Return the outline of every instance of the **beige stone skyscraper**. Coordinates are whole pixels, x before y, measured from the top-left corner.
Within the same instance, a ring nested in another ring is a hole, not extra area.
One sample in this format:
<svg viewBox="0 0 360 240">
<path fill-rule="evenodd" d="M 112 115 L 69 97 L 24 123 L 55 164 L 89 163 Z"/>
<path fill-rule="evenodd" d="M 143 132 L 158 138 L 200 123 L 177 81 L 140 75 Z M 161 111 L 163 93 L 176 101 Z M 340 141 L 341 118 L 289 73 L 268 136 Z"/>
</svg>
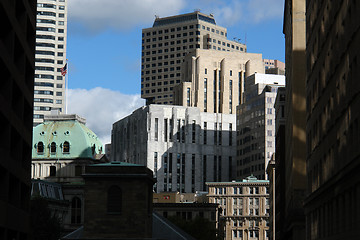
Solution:
<svg viewBox="0 0 360 240">
<path fill-rule="evenodd" d="M 174 88 L 174 104 L 179 105 L 197 107 L 203 112 L 218 113 L 235 114 L 236 110 L 236 106 L 242 103 L 244 87 L 244 79 L 248 76 L 255 73 L 264 73 L 264 67 L 261 54 L 240 52 L 228 52 L 212 50 L 196 49 L 186 56 L 182 65 L 182 70 L 181 83 Z"/>
<path fill-rule="evenodd" d="M 223 51 L 246 52 L 246 45 L 236 41 L 231 41 L 227 39 L 227 29 L 216 25 L 215 19 L 212 15 L 208 15 L 195 11 L 196 12 L 163 18 L 156 18 L 152 27 L 148 28 L 142 30 L 142 55 L 141 78 L 141 97 L 145 99 L 147 105 L 152 103 L 161 104 L 173 104 L 173 88 L 181 82 L 181 64 L 186 54 L 195 49 L 210 49 L 218 51 Z"/>
<path fill-rule="evenodd" d="M 49 114 L 51 110 L 58 110 L 61 112 L 65 112 L 65 78 L 61 73 L 61 69 L 66 63 L 66 50 L 67 28 L 67 0 L 38 0 L 37 5 L 36 41 L 34 96 L 34 126 L 42 122 L 43 122 L 44 115 Z"/>
</svg>

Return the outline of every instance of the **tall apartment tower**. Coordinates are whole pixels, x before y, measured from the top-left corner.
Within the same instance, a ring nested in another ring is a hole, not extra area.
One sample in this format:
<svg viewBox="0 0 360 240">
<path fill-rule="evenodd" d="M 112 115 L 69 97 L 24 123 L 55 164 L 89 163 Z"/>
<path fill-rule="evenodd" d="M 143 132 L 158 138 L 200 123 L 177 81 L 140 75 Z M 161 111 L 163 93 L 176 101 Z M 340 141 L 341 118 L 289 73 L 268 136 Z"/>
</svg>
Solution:
<svg viewBox="0 0 360 240">
<path fill-rule="evenodd" d="M 261 54 L 240 52 L 229 52 L 210 50 L 196 49 L 185 57 L 182 67 L 181 83 L 174 88 L 174 103 L 177 105 L 197 107 L 203 112 L 218 113 L 235 114 L 236 110 L 236 106 L 242 103 L 244 87 L 244 79 L 252 74 L 256 72 L 260 73 L 264 73 L 264 67 Z"/>
<path fill-rule="evenodd" d="M 0 68 L 1 76 L 0 99 L 0 153 L 1 153 L 0 164 L 0 239 L 22 240 L 29 239 L 28 235 L 30 231 L 29 222 L 29 208 L 31 181 L 30 183 L 31 163 L 32 129 L 33 109 L 34 61 L 35 54 L 36 0 L 20 0 L 16 1 L 0 1 L 0 20 L 1 24 L 0 43 Z"/>
<path fill-rule="evenodd" d="M 210 49 L 218 51 L 223 51 L 246 52 L 246 45 L 236 41 L 231 41 L 227 39 L 227 29 L 216 25 L 215 19 L 212 15 L 208 15 L 195 11 L 196 12 L 186 14 L 162 18 L 156 18 L 152 27 L 148 28 L 142 30 L 142 55 L 141 78 L 141 97 L 145 99 L 147 105 L 154 103 L 159 104 L 173 104 L 173 87 L 181 82 L 181 64 L 186 54 L 190 51 L 196 49 Z"/>
<path fill-rule="evenodd" d="M 360 106 L 360 52 L 359 48 L 360 36 L 360 1 L 307 1 L 306 28 L 307 58 L 307 84 L 306 88 L 307 106 L 306 118 L 307 150 L 307 191 L 308 195 L 305 201 L 306 217 L 306 239 L 360 239 L 360 233 L 358 228 L 360 221 L 360 150 L 359 146 L 360 138 L 360 130 L 359 126 L 360 116 L 359 110 Z"/>
<path fill-rule="evenodd" d="M 285 225 L 283 234 L 280 239 L 305 239 L 305 219 L 303 203 L 305 197 L 306 183 L 306 95 L 305 91 L 306 75 L 306 69 L 305 46 L 306 48 L 305 33 L 306 29 L 305 22 L 305 12 L 306 0 L 285 0 L 284 22 L 283 29 L 285 37 L 286 92 L 285 113 L 286 118 L 285 131 L 285 197 Z"/>
<path fill-rule="evenodd" d="M 61 112 L 65 112 L 65 78 L 61 73 L 61 68 L 65 66 L 66 62 L 66 50 L 67 28 L 67 0 L 38 0 L 37 7 L 36 39 L 35 72 L 34 105 L 34 125 L 36 125 L 43 122 L 44 115 L 49 114 L 51 110 L 58 110 Z"/>
<path fill-rule="evenodd" d="M 274 105 L 277 93 L 277 88 L 285 86 L 285 77 L 281 75 L 275 75 L 255 73 L 245 79 L 245 89 L 244 94 L 245 102 L 237 107 L 237 179 L 243 179 L 252 174 L 259 179 L 263 180 L 267 179 L 266 168 L 275 150 L 275 112 Z"/>
</svg>

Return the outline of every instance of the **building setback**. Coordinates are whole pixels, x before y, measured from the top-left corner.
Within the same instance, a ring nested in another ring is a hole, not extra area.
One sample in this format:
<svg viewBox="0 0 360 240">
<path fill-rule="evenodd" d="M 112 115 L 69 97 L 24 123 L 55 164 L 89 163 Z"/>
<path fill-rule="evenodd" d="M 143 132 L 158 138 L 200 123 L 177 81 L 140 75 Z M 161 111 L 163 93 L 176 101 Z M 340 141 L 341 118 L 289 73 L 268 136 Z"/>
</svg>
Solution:
<svg viewBox="0 0 360 240">
<path fill-rule="evenodd" d="M 19 1 L 0 1 L 0 19 L 1 23 L 0 46 L 0 65 L 1 77 L 0 98 L 1 102 L 0 107 L 0 151 L 1 155 L 0 162 L 0 186 L 1 190 L 0 199 L 0 239 L 22 240 L 29 238 L 29 220 L 30 178 L 31 151 L 33 100 L 34 74 L 36 2 L 35 0 Z"/>
<path fill-rule="evenodd" d="M 173 104 L 173 87 L 177 85 L 181 82 L 181 63 L 188 52 L 197 49 L 210 49 L 218 51 L 225 51 L 246 52 L 246 45 L 236 41 L 231 41 L 227 39 L 227 29 L 216 25 L 215 18 L 211 15 L 207 15 L 196 11 L 192 13 L 185 14 L 162 18 L 156 17 L 153 26 L 142 30 L 142 55 L 141 78 L 141 97 L 145 99 L 147 105 L 154 103 L 161 104 Z"/>
<path fill-rule="evenodd" d="M 358 228 L 360 221 L 360 150 L 359 146 L 360 138 L 359 120 L 360 98 L 360 53 L 359 49 L 360 35 L 360 1 L 314 1 L 307 1 L 306 28 L 307 58 L 307 84 L 306 88 L 307 106 L 306 118 L 307 164 L 307 191 L 308 195 L 305 201 L 306 217 L 306 239 L 360 239 L 360 232 Z"/>
<path fill-rule="evenodd" d="M 43 121 L 44 115 L 50 114 L 50 110 L 59 110 L 59 112 L 65 112 L 65 78 L 61 73 L 61 69 L 66 63 L 67 20 L 67 0 L 60 0 L 56 1 L 52 0 L 38 0 L 37 6 L 36 33 L 35 69 L 34 108 L 34 124 L 35 126 Z"/>
<path fill-rule="evenodd" d="M 156 105 L 150 105 L 136 110 L 129 116 L 113 124 L 111 161 L 122 161 L 144 165 L 154 171 L 154 177 L 158 179 L 155 188 L 155 192 L 172 191 L 177 191 L 181 193 L 187 193 L 206 190 L 205 181 L 229 181 L 234 177 L 236 145 L 235 140 L 236 136 L 235 115 L 214 113 L 203 113 L 197 108 L 191 107 Z"/>
<path fill-rule="evenodd" d="M 210 50 L 196 49 L 187 55 L 182 66 L 182 83 L 174 88 L 174 103 L 177 105 L 197 107 L 203 112 L 218 113 L 235 114 L 236 110 L 236 106 L 242 103 L 244 87 L 244 79 L 252 74 L 256 72 L 261 73 L 265 73 L 261 54 L 238 52 L 227 52 Z"/>
<path fill-rule="evenodd" d="M 285 86 L 285 77 L 281 75 L 274 75 L 256 73 L 245 79 L 244 103 L 237 107 L 237 127 L 238 131 L 237 138 L 237 179 L 243 179 L 251 174 L 255 175 L 259 179 L 267 179 L 266 172 L 267 165 L 270 160 L 272 155 L 275 151 L 275 113 L 274 104 L 277 93 L 277 88 Z"/>
<path fill-rule="evenodd" d="M 269 181 L 265 180 L 258 180 L 252 175 L 241 181 L 223 182 L 210 182 L 206 183 L 209 188 L 209 203 L 216 203 L 220 205 L 220 213 L 217 217 L 217 221 L 220 237 L 227 240 L 238 239 L 242 239 L 247 240 L 251 239 L 266 240 L 270 238 L 269 231 Z"/>
</svg>

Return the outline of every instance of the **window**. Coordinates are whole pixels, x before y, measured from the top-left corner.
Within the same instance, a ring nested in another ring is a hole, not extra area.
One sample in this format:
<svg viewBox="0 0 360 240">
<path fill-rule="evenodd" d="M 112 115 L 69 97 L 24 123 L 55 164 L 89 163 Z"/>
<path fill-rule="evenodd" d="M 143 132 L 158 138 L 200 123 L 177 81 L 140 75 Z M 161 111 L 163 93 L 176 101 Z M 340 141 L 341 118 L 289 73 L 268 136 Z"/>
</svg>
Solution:
<svg viewBox="0 0 360 240">
<path fill-rule="evenodd" d="M 74 224 L 80 224 L 81 222 L 81 202 L 80 198 L 76 197 L 74 197 L 71 202 L 71 223 Z"/>
<path fill-rule="evenodd" d="M 63 145 L 63 153 L 69 153 L 70 152 L 70 148 L 69 143 L 68 141 L 65 141 Z"/>
<path fill-rule="evenodd" d="M 107 195 L 107 212 L 113 214 L 120 214 L 122 210 L 122 192 L 120 188 L 120 187 L 112 185 L 108 190 Z"/>
<path fill-rule="evenodd" d="M 56 143 L 54 142 L 52 142 L 50 148 L 50 150 L 51 154 L 55 154 L 56 152 Z"/>
<path fill-rule="evenodd" d="M 50 166 L 50 176 L 56 176 L 56 166 Z"/>
<path fill-rule="evenodd" d="M 82 172 L 82 166 L 78 166 L 80 165 L 76 166 L 75 167 L 75 176 L 81 176 Z"/>
<path fill-rule="evenodd" d="M 44 152 L 44 147 L 43 142 L 38 142 L 37 147 L 37 153 L 39 154 L 43 154 Z"/>
</svg>

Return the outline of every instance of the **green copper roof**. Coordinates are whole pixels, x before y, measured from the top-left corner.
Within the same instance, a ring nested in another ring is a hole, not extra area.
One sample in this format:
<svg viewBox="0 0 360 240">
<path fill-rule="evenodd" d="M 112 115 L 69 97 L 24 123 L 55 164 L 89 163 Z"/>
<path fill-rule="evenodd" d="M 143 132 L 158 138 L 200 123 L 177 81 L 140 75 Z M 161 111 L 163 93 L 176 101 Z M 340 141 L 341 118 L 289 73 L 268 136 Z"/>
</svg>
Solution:
<svg viewBox="0 0 360 240">
<path fill-rule="evenodd" d="M 77 120 L 77 118 L 63 118 L 59 117 L 58 119 L 54 118 L 53 120 L 47 121 L 33 128 L 33 136 L 32 159 L 65 159 L 88 158 L 94 159 L 94 154 L 104 153 L 104 149 L 102 144 L 94 132 L 93 132 L 82 123 Z M 41 142 L 43 145 L 43 152 L 41 149 Z M 56 146 L 56 148 L 51 148 L 52 144 Z M 66 147 L 67 143 L 69 144 L 69 148 Z"/>
</svg>

